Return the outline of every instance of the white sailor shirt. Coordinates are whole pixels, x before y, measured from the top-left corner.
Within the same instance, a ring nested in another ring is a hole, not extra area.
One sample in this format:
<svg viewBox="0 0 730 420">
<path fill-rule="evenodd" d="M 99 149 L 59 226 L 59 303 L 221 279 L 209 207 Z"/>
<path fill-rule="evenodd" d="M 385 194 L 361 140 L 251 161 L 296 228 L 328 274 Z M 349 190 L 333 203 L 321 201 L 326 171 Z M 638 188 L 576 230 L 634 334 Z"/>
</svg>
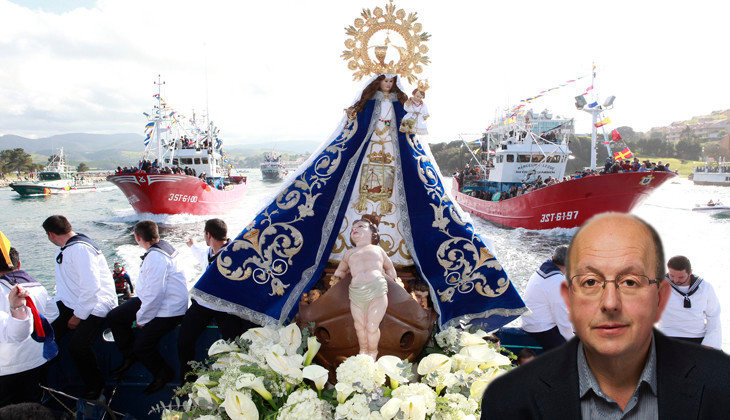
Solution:
<svg viewBox="0 0 730 420">
<path fill-rule="evenodd" d="M 180 263 L 179 254 L 172 258 L 162 252 L 150 249 L 143 260 L 136 286 L 135 291 L 141 302 L 141 306 L 136 315 L 137 324 L 144 325 L 157 317 L 172 317 L 185 314 L 188 304 L 188 294 L 186 277 Z"/>
<path fill-rule="evenodd" d="M 78 242 L 69 246 L 62 251 L 63 256 L 61 264 L 55 263 L 56 293 L 55 301 L 60 301 L 67 307 L 73 310 L 76 317 L 82 320 L 88 319 L 89 314 L 104 318 L 110 310 L 117 306 L 118 302 L 113 278 L 104 255 L 85 243 Z"/>
</svg>

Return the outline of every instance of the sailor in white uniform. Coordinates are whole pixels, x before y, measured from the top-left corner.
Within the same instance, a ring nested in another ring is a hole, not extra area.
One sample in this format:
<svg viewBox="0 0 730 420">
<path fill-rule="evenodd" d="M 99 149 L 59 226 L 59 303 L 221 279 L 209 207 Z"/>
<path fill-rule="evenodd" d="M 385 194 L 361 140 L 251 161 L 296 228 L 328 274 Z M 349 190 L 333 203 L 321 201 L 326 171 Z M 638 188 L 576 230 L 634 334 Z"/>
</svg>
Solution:
<svg viewBox="0 0 730 420">
<path fill-rule="evenodd" d="M 11 325 L 7 328 L 0 325 L 0 400 L 0 407 L 10 404 L 16 404 L 26 402 L 41 402 L 42 390 L 38 385 L 42 380 L 46 363 L 57 354 L 58 349 L 54 342 L 45 343 L 35 335 L 31 337 L 33 317 L 30 309 L 27 305 L 26 296 L 31 299 L 39 314 L 45 317 L 48 322 L 52 322 L 58 315 L 58 309 L 55 302 L 49 296 L 45 288 L 20 267 L 19 254 L 15 248 L 8 248 L 9 263 L 5 256 L 0 256 L 0 323 L 9 321 Z M 46 328 L 45 335 L 52 334 L 50 328 Z"/>
<path fill-rule="evenodd" d="M 142 257 L 142 263 L 136 286 L 136 295 L 108 314 L 108 321 L 113 333 L 115 341 L 124 358 L 122 364 L 110 373 L 114 376 L 119 376 L 127 370 L 139 359 L 155 378 L 143 392 L 152 394 L 162 389 L 174 376 L 174 371 L 166 362 L 158 350 L 158 343 L 164 336 L 178 325 L 186 311 L 188 302 L 187 282 L 178 253 L 173 246 L 164 240 L 160 240 L 157 225 L 151 221 L 141 221 L 134 226 L 134 237 L 138 244 L 147 251 Z M 135 320 L 139 329 L 136 338 L 132 327 Z"/>
<path fill-rule="evenodd" d="M 76 234 L 68 220 L 64 216 L 54 215 L 44 220 L 43 225 L 49 240 L 60 248 L 56 258 L 55 272 L 56 286 L 56 301 L 59 311 L 59 316 L 52 324 L 57 342 L 70 330 L 74 331 L 68 350 L 78 369 L 86 388 L 83 397 L 87 399 L 98 399 L 103 389 L 104 381 L 91 345 L 99 335 L 104 319 L 109 311 L 118 304 L 112 275 L 105 258 L 97 244 L 84 234 Z"/>
<path fill-rule="evenodd" d="M 195 351 L 197 340 L 211 321 L 215 320 L 222 338 L 226 340 L 233 340 L 247 330 L 256 325 L 235 315 L 216 310 L 203 303 L 199 302 L 193 298 L 182 322 L 178 337 L 178 354 L 180 362 L 180 376 L 184 383 L 187 372 L 192 371 L 189 362 L 195 359 Z M 206 221 L 204 232 L 205 246 L 195 244 L 192 239 L 188 240 L 188 245 L 201 266 L 206 267 L 214 263 L 218 255 L 230 241 L 227 235 L 227 225 L 223 220 L 215 218 Z"/>
</svg>

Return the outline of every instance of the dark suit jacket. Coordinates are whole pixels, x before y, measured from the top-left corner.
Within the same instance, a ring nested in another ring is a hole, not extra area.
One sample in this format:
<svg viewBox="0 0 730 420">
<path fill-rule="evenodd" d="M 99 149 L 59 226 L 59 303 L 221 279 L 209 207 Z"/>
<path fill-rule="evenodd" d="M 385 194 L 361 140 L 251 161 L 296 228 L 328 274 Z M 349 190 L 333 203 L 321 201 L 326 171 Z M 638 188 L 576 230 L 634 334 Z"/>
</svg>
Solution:
<svg viewBox="0 0 730 420">
<path fill-rule="evenodd" d="M 669 338 L 654 329 L 657 363 L 657 390 L 659 419 L 730 419 L 730 357 L 723 352 Z M 581 417 L 578 382 L 577 361 L 578 338 L 573 338 L 569 342 L 498 378 L 488 386 L 482 400 L 482 419 L 577 419 Z"/>
</svg>

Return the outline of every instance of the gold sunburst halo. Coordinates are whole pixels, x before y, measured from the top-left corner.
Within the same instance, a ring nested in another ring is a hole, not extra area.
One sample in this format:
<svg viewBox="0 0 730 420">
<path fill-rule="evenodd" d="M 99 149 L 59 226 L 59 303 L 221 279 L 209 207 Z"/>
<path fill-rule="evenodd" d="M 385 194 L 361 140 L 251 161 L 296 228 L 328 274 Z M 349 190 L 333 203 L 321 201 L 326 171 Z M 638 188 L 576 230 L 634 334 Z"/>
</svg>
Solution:
<svg viewBox="0 0 730 420">
<path fill-rule="evenodd" d="M 423 72 L 423 67 L 430 63 L 427 53 L 429 48 L 424 44 L 430 39 L 430 34 L 423 32 L 421 23 L 417 22 L 418 18 L 415 12 L 407 13 L 402 9 L 397 10 L 392 0 L 382 10 L 379 6 L 372 10 L 364 8 L 360 17 L 355 19 L 354 24 L 345 28 L 346 36 L 345 45 L 346 49 L 341 56 L 347 63 L 348 68 L 353 71 L 353 79 L 358 80 L 372 74 L 396 74 L 407 79 L 411 83 L 417 80 L 416 75 Z M 386 38 L 386 45 L 370 46 L 372 36 L 382 31 L 388 31 L 398 34 L 405 41 L 405 46 L 388 45 L 390 38 Z M 392 60 L 385 62 L 385 55 L 388 48 L 394 48 L 398 51 L 399 59 L 396 63 Z M 370 47 L 375 50 L 376 60 L 372 59 L 369 54 Z"/>
</svg>

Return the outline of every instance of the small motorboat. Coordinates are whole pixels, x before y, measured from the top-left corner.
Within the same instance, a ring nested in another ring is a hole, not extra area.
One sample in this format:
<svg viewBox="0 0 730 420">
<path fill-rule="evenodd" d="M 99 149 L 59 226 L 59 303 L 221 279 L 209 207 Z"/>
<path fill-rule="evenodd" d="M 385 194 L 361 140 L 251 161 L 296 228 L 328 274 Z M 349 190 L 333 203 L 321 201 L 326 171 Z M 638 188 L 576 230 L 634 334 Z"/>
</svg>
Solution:
<svg viewBox="0 0 730 420">
<path fill-rule="evenodd" d="M 711 199 L 710 201 L 704 204 L 698 204 L 691 210 L 693 211 L 700 212 L 713 215 L 721 215 L 730 216 L 730 206 L 727 206 L 718 200 L 713 202 Z"/>
</svg>

